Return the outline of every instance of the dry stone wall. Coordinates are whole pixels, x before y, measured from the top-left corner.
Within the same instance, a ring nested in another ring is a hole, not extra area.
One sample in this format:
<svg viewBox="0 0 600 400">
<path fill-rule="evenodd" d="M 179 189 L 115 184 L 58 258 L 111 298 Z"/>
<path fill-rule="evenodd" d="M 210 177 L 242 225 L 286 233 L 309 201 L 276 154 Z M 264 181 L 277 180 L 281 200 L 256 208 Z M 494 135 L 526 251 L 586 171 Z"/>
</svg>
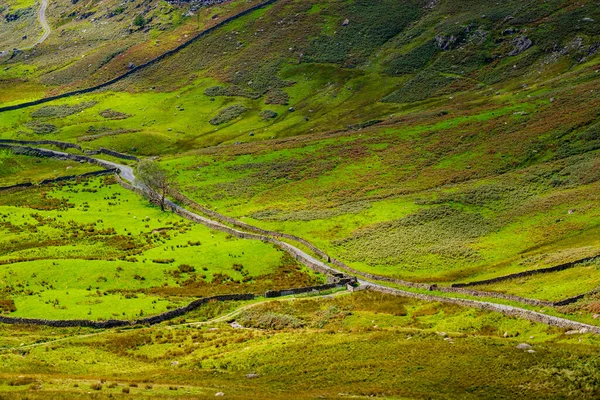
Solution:
<svg viewBox="0 0 600 400">
<path fill-rule="evenodd" d="M 8 144 L 29 145 L 52 145 L 62 149 L 74 148 L 80 151 L 83 151 L 79 145 L 70 143 L 50 140 L 42 140 L 34 141 L 20 140 L 4 139 L 0 139 L 0 143 Z"/>
<path fill-rule="evenodd" d="M 101 166 L 107 169 L 112 169 L 115 165 L 88 156 L 65 153 L 57 154 L 56 152 L 49 150 L 24 146 L 16 146 L 16 145 L 0 143 L 0 148 L 5 148 L 17 154 L 29 155 L 30 156 L 46 158 L 53 158 L 69 160 L 80 162 L 85 162 Z"/>
<path fill-rule="evenodd" d="M 507 280 L 518 278 L 528 277 L 533 275 L 554 272 L 562 271 L 567 269 L 572 268 L 578 265 L 598 259 L 600 256 L 593 256 L 582 259 L 547 268 L 540 269 L 521 272 L 503 276 L 491 279 L 464 283 L 453 284 L 452 287 L 459 288 L 479 285 L 492 284 L 500 282 Z"/>
<path fill-rule="evenodd" d="M 255 298 L 255 294 L 234 294 L 230 295 L 224 295 L 198 299 L 193 301 L 187 305 L 158 315 L 132 321 L 124 320 L 108 320 L 104 321 L 82 320 L 55 320 L 28 318 L 20 318 L 0 316 L 0 323 L 11 324 L 34 325 L 39 325 L 57 327 L 86 327 L 104 329 L 140 325 L 154 325 L 183 315 L 211 301 L 234 301 L 251 300 Z"/>
<path fill-rule="evenodd" d="M 284 238 L 298 242 L 309 248 L 312 252 L 321 258 L 346 271 L 369 279 L 397 284 L 402 286 L 433 291 L 439 291 L 447 293 L 455 293 L 479 297 L 494 298 L 537 306 L 553 306 L 569 304 L 582 298 L 590 293 L 578 296 L 555 303 L 548 301 L 526 298 L 519 296 L 495 292 L 481 291 L 466 289 L 461 285 L 453 285 L 450 287 L 439 287 L 434 284 L 421 283 L 406 281 L 386 276 L 378 275 L 356 270 L 350 267 L 344 263 L 332 257 L 309 242 L 296 236 L 274 231 L 265 230 L 226 216 L 204 207 L 196 202 L 177 192 L 173 191 L 170 193 L 177 201 L 202 213 L 223 222 L 243 229 L 272 237 L 276 239 Z M 546 269 L 544 272 L 551 272 L 569 268 L 572 263 L 566 265 L 562 265 Z M 585 259 L 574 262 L 576 264 L 591 260 Z M 297 258 L 303 262 L 311 262 L 301 257 Z M 326 273 L 331 271 L 320 270 Z"/>
<path fill-rule="evenodd" d="M 516 307 L 505 305 L 473 300 L 452 298 L 409 292 L 374 284 L 367 284 L 367 289 L 389 294 L 429 301 L 435 301 L 443 303 L 454 304 L 466 307 L 473 307 L 488 311 L 497 312 L 501 313 L 505 315 L 512 316 L 565 329 L 578 329 L 583 333 L 587 332 L 596 334 L 600 334 L 600 327 L 579 322 L 552 316 L 537 312 Z"/>
<path fill-rule="evenodd" d="M 87 151 L 84 153 L 87 155 L 91 155 L 104 154 L 115 157 L 116 158 L 128 160 L 137 161 L 139 160 L 139 158 L 135 156 L 110 150 L 111 149 L 100 148 L 99 150 L 95 150 Z"/>
<path fill-rule="evenodd" d="M 63 98 L 90 93 L 109 86 L 122 80 L 139 71 L 155 64 L 187 47 L 198 39 L 207 35 L 229 23 L 258 9 L 263 8 L 277 1 L 278 0 L 267 0 L 230 17 L 199 33 L 187 41 L 149 61 L 140 65 L 130 69 L 126 72 L 106 82 L 90 87 L 40 99 L 33 101 L 17 104 L 10 106 L 0 107 L 0 112 L 10 111 L 24 108 L 39 105 Z"/>
</svg>

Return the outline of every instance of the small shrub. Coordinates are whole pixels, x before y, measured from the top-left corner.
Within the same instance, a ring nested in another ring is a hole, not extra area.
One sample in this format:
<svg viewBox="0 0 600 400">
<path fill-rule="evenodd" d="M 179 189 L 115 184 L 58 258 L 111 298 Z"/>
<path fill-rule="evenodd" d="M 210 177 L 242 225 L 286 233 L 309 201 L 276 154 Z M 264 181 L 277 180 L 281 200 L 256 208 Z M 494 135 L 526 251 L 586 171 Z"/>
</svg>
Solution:
<svg viewBox="0 0 600 400">
<path fill-rule="evenodd" d="M 183 264 L 179 266 L 178 269 L 181 273 L 190 273 L 195 272 L 195 268 L 193 266 L 185 264 Z"/>
<path fill-rule="evenodd" d="M 173 259 L 155 259 L 154 258 L 153 263 L 164 264 L 170 264 L 176 261 Z"/>
<path fill-rule="evenodd" d="M 278 113 L 274 111 L 270 110 L 266 110 L 262 112 L 261 113 L 260 115 L 265 121 L 276 118 L 278 115 Z"/>
<path fill-rule="evenodd" d="M 53 133 L 58 129 L 55 125 L 47 123 L 31 122 L 26 124 L 26 126 L 30 129 L 36 134 L 42 135 L 47 134 Z"/>
<path fill-rule="evenodd" d="M 143 27 L 146 23 L 146 21 L 143 15 L 139 14 L 134 18 L 133 24 L 138 27 Z"/>
<path fill-rule="evenodd" d="M 95 383 L 91 385 L 90 386 L 91 389 L 94 390 L 98 391 L 102 389 L 103 385 L 102 384 L 98 382 L 99 383 Z"/>
<path fill-rule="evenodd" d="M 226 123 L 231 121 L 248 111 L 247 107 L 240 105 L 234 105 L 221 110 L 214 118 L 209 121 L 211 125 L 218 125 Z"/>
<path fill-rule="evenodd" d="M 286 105 L 288 105 L 289 101 L 289 96 L 286 92 L 279 88 L 278 88 L 268 92 L 265 100 L 265 104 Z"/>
</svg>

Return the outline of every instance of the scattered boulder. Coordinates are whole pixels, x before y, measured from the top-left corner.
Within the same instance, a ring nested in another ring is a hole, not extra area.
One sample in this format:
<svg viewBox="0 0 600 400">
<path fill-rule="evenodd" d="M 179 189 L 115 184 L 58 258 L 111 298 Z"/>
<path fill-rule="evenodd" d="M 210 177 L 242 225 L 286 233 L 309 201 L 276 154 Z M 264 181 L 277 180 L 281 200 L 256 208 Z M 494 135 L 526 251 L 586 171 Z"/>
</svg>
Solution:
<svg viewBox="0 0 600 400">
<path fill-rule="evenodd" d="M 435 40 L 437 47 L 444 51 L 450 50 L 452 46 L 456 43 L 458 39 L 455 36 L 451 35 L 452 36 L 435 35 Z"/>
<path fill-rule="evenodd" d="M 517 345 L 516 348 L 520 350 L 527 350 L 532 348 L 532 346 L 526 343 L 521 343 Z"/>
<path fill-rule="evenodd" d="M 350 21 L 347 17 L 343 22 L 342 26 L 348 26 L 350 22 Z"/>
<path fill-rule="evenodd" d="M 524 36 L 520 36 L 515 38 L 511 41 L 511 43 L 514 47 L 512 51 L 507 55 L 511 56 L 515 56 L 520 54 L 529 49 L 533 44 L 533 43 L 528 37 Z"/>
<path fill-rule="evenodd" d="M 254 379 L 259 377 L 259 375 L 255 373 L 251 373 L 246 375 L 246 378 L 250 379 Z"/>
<path fill-rule="evenodd" d="M 425 4 L 424 8 L 427 9 L 432 9 L 439 5 L 440 1 L 441 0 L 428 0 Z"/>
<path fill-rule="evenodd" d="M 594 19 L 589 17 L 584 17 L 586 18 L 582 18 L 581 21 L 584 22 L 592 22 L 592 23 L 596 21 Z"/>
<path fill-rule="evenodd" d="M 223 397 L 225 395 L 224 392 L 217 392 L 215 395 L 215 397 Z"/>
</svg>

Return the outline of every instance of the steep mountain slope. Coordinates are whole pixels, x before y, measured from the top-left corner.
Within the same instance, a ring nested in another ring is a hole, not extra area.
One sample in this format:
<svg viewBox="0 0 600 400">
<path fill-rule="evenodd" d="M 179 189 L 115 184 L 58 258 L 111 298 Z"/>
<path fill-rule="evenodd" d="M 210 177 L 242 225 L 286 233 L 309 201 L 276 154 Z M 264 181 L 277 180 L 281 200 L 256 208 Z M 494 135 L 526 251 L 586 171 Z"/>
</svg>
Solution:
<svg viewBox="0 0 600 400">
<path fill-rule="evenodd" d="M 51 0 L 47 15 L 53 32 L 42 44 L 0 58 L 0 321 L 0 398 L 120 398 L 363 398 L 599 398 L 600 388 L 597 329 L 600 323 L 600 11 L 595 0 L 190 0 Z M 47 152 L 11 148 L 19 144 L 53 149 L 117 162 L 131 176 L 138 159 L 152 158 L 173 175 L 172 195 L 188 209 L 240 229 L 244 232 L 163 211 L 108 171 L 62 152 L 52 159 L 39 158 Z M 39 4 L 29 0 L 9 0 L 0 7 L 0 43 L 22 48 L 41 32 L 34 15 Z M 382 293 L 322 285 L 335 279 L 307 268 L 303 251 L 359 278 L 359 289 L 376 280 Z M 169 322 L 113 330 L 95 329 L 101 320 L 148 321 L 166 312 Z M 10 110 L 1 108 L 80 89 L 79 94 Z M 311 292 L 273 300 L 271 289 L 294 294 L 299 286 Z M 223 302 L 207 301 L 208 295 L 250 294 Z M 50 326 L 24 325 L 20 318 L 48 318 Z M 84 90 L 116 78 L 101 90 Z M 288 255 L 287 241 L 301 249 Z M 268 236 L 249 236 L 263 228 Z"/>
<path fill-rule="evenodd" d="M 452 1 L 276 1 L 202 36 L 182 50 L 122 80 L 102 92 L 59 101 L 56 106 L 3 112 L 0 127 L 3 137 L 72 140 L 91 147 L 103 146 L 144 155 L 172 155 L 164 160 L 180 173 L 181 189 L 193 198 L 237 217 L 250 217 L 258 225 L 288 232 L 300 232 L 355 268 L 417 280 L 448 281 L 486 277 L 594 255 L 599 221 L 593 206 L 598 178 L 598 87 L 599 11 L 593 2 L 553 1 L 464 2 Z M 69 79 L 52 88 L 53 93 L 103 81 L 160 51 L 162 38 L 157 49 L 147 52 L 150 39 L 97 66 L 81 69 L 79 61 L 59 70 L 34 72 L 34 79 L 58 83 L 63 75 Z M 203 18 L 227 7 L 231 14 L 256 3 L 233 3 L 200 9 Z M 29 67 L 20 56 L 4 62 L 12 69 Z M 169 47 L 179 28 L 160 34 Z M 160 6 L 147 3 L 145 15 L 161 14 Z M 191 26 L 192 17 L 182 18 L 180 28 Z M 278 141 L 271 140 L 299 135 L 303 138 Z M 33 62 L 49 56 L 31 54 Z M 160 31 L 160 23 L 148 32 Z"/>
</svg>

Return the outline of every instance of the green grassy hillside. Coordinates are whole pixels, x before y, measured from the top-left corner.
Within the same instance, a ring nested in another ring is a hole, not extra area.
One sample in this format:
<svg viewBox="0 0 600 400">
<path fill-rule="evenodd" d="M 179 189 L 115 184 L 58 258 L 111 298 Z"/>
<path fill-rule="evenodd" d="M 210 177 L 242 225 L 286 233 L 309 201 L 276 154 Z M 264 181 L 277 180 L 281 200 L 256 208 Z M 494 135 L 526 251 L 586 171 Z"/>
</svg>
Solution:
<svg viewBox="0 0 600 400">
<path fill-rule="evenodd" d="M 277 0 L 236 18 L 260 1 L 235 0 L 216 3 L 157 1 L 51 1 L 47 14 L 53 33 L 34 49 L 12 51 L 40 33 L 35 18 L 39 3 L 18 0 L 0 6 L 0 41 L 10 50 L 0 58 L 0 108 L 107 82 L 211 29 L 184 48 L 100 90 L 0 113 L 0 139 L 63 141 L 80 145 L 84 151 L 106 148 L 153 160 L 173 174 L 172 189 L 209 209 L 263 229 L 299 236 L 374 281 L 373 275 L 386 276 L 388 286 L 407 289 L 389 278 L 447 286 L 551 267 L 600 255 L 600 8 L 591 0 L 508 1 L 420 0 Z M 590 399 L 599 397 L 598 337 L 482 311 L 367 292 L 336 291 L 268 301 L 210 303 L 169 323 L 117 330 L 0 325 L 0 398 L 212 398 L 219 393 L 232 398 L 554 398 Z M 320 284 L 326 280 L 270 243 L 233 237 L 165 212 L 108 176 L 0 193 L 0 310 L 5 316 L 56 319 L 133 319 L 160 313 L 214 294 L 250 293 Z M 483 299 L 600 326 L 600 293 L 591 294 L 559 308 L 547 304 L 600 288 L 600 265 L 597 258 L 569 269 L 472 286 Z M 99 167 L 67 160 L 38 158 L 1 151 L 0 186 L 96 171 Z M 437 295 L 473 299 L 472 295 L 431 290 Z M 98 156 L 135 167 L 136 161 Z M 531 299 L 525 305 L 508 294 Z M 534 347 L 516 350 L 523 341 Z"/>
</svg>

